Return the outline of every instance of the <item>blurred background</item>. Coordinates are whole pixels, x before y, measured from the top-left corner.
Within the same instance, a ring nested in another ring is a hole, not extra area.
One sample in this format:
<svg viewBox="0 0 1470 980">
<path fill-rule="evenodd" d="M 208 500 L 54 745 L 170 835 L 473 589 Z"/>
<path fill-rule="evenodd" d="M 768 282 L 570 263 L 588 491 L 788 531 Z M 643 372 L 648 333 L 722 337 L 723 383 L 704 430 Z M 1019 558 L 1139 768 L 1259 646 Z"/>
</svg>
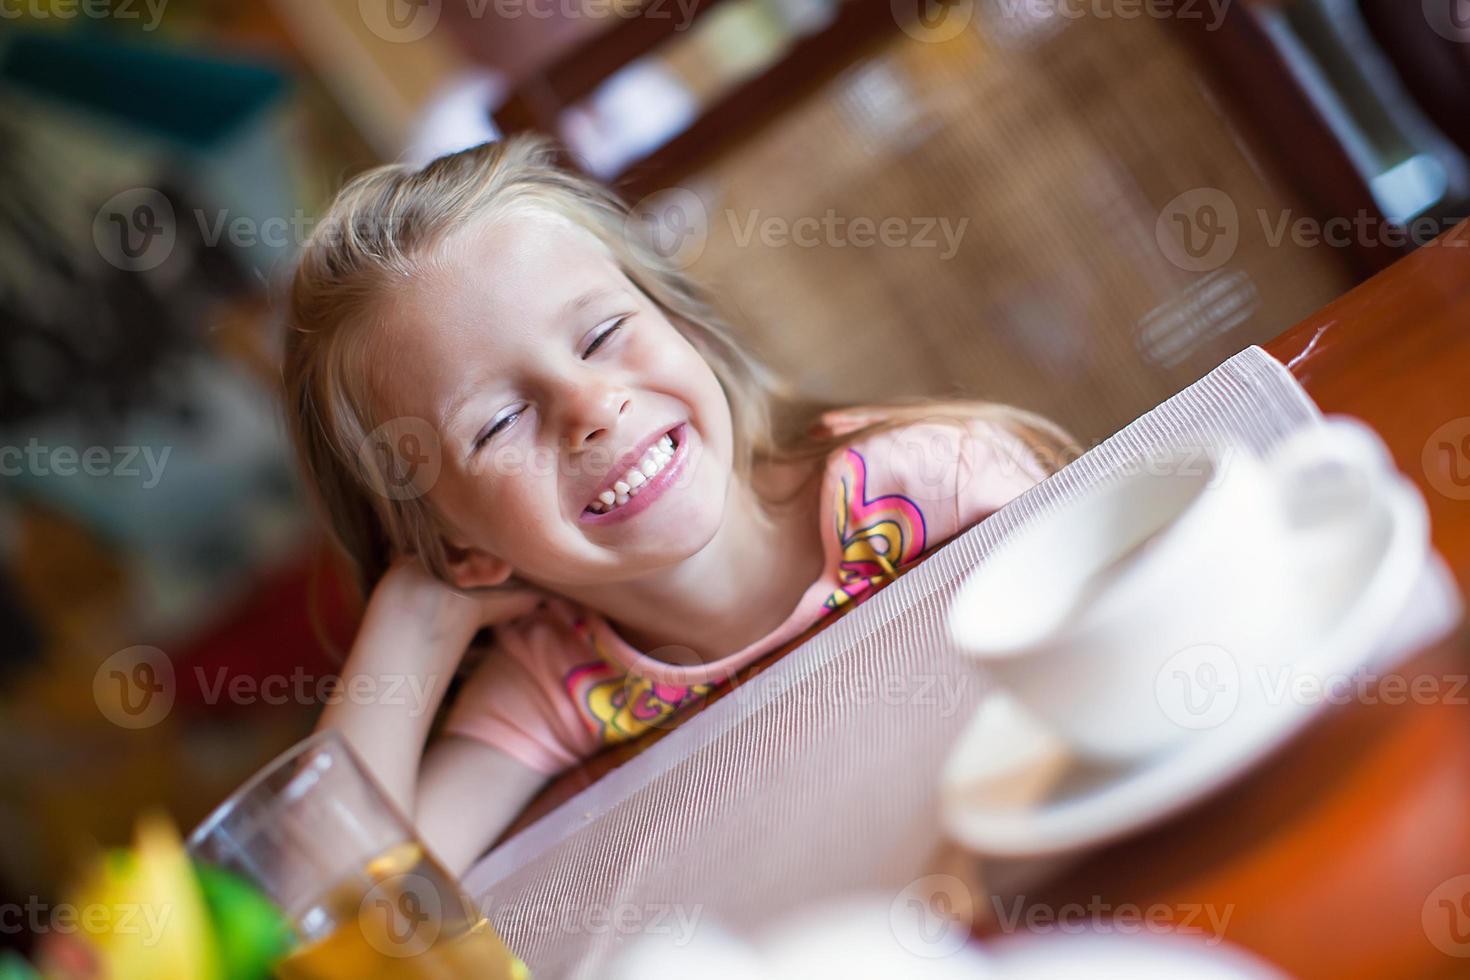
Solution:
<svg viewBox="0 0 1470 980">
<path fill-rule="evenodd" d="M 1463 217 L 1470 202 L 1470 2 L 1458 0 L 310 0 L 0 0 L 0 672 L 0 900 L 56 895 L 83 848 L 127 838 L 136 812 L 158 805 L 188 828 L 250 772 L 309 730 L 352 631 L 355 608 L 292 471 L 276 401 L 282 284 L 318 213 L 345 178 L 380 161 L 426 159 L 509 132 L 534 129 L 561 139 L 572 163 L 616 186 L 704 282 L 758 354 L 823 397 L 851 400 L 959 393 L 1018 404 L 1054 417 L 1091 445 L 1244 347 L 1267 340 Z M 0 943 L 25 945 L 25 930 L 3 929 Z"/>
</svg>

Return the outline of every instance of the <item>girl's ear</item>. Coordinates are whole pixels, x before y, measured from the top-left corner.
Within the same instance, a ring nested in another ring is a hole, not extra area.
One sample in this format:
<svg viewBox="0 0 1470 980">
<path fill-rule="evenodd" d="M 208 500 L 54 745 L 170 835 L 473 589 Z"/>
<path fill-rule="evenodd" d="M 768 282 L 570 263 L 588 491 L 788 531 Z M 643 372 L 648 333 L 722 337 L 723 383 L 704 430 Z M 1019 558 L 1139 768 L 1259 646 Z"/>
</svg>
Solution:
<svg viewBox="0 0 1470 980">
<path fill-rule="evenodd" d="M 471 589 L 500 585 L 510 577 L 512 570 L 509 563 L 483 550 L 472 547 L 460 547 L 446 540 L 444 545 L 450 573 L 455 586 L 460 589 Z"/>
</svg>

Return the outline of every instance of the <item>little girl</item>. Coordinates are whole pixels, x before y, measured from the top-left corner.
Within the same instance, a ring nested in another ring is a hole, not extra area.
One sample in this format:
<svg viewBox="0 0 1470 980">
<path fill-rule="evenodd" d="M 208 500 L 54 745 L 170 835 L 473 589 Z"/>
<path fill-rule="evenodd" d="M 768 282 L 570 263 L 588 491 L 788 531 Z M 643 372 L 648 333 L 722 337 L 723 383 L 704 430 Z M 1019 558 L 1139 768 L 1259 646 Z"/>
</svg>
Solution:
<svg viewBox="0 0 1470 980">
<path fill-rule="evenodd" d="M 393 164 L 360 175 L 342 190 L 309 241 L 292 287 L 284 382 L 292 440 L 334 535 L 371 597 L 344 671 L 345 690 L 429 690 L 429 698 L 347 698 L 325 711 L 321 724 L 340 729 L 449 868 L 460 873 L 486 847 L 549 776 L 611 744 L 638 736 L 815 622 L 891 581 L 899 570 L 1043 478 L 1070 443 L 1054 424 L 1015 409 L 972 402 L 935 402 L 840 411 L 781 394 L 738 346 L 687 277 L 650 247 L 610 192 L 558 166 L 546 142 L 521 137 L 442 157 L 420 170 Z M 433 742 L 430 726 L 476 632 L 493 626 L 493 647 L 476 660 Z"/>
</svg>

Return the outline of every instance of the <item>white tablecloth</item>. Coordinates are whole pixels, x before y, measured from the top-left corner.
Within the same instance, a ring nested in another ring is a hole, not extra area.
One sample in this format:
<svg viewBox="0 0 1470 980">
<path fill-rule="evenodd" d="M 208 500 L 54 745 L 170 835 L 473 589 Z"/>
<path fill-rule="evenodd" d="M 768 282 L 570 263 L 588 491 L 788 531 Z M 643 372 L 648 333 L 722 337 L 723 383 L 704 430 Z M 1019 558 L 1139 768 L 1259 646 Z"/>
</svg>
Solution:
<svg viewBox="0 0 1470 980">
<path fill-rule="evenodd" d="M 466 876 L 466 887 L 539 980 L 595 976 L 623 945 L 645 933 L 673 933 L 709 921 L 734 930 L 755 929 L 795 908 L 847 891 L 877 889 L 896 893 L 919 874 L 940 840 L 936 777 L 949 747 L 986 691 L 983 674 L 956 651 L 944 627 L 947 607 L 964 577 L 1002 540 L 1023 524 L 1168 444 L 1194 445 L 1222 435 L 1262 452 L 1299 427 L 1317 424 L 1321 415 L 1289 372 L 1258 348 L 1247 349 L 1118 433 L 1051 478 L 964 534 L 773 666 L 488 855 Z"/>
</svg>

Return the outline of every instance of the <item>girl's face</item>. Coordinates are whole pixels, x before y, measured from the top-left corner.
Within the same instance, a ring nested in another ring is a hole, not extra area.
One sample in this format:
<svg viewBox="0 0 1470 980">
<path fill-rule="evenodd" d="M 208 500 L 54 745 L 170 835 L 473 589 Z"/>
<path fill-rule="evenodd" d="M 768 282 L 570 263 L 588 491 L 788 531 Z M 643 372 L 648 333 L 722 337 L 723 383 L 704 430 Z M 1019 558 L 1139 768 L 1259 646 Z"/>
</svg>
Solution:
<svg viewBox="0 0 1470 980">
<path fill-rule="evenodd" d="M 707 545 L 720 526 L 731 481 L 732 421 L 724 391 L 706 361 L 624 274 L 595 236 L 548 212 L 528 212 L 468 229 L 452 238 L 411 289 L 393 299 L 370 354 L 388 416 L 422 421 L 438 435 L 439 474 L 426 493 L 453 530 L 446 534 L 455 579 L 462 588 L 496 583 L 512 573 L 544 587 L 602 584 L 638 576 L 685 559 Z"/>
</svg>

